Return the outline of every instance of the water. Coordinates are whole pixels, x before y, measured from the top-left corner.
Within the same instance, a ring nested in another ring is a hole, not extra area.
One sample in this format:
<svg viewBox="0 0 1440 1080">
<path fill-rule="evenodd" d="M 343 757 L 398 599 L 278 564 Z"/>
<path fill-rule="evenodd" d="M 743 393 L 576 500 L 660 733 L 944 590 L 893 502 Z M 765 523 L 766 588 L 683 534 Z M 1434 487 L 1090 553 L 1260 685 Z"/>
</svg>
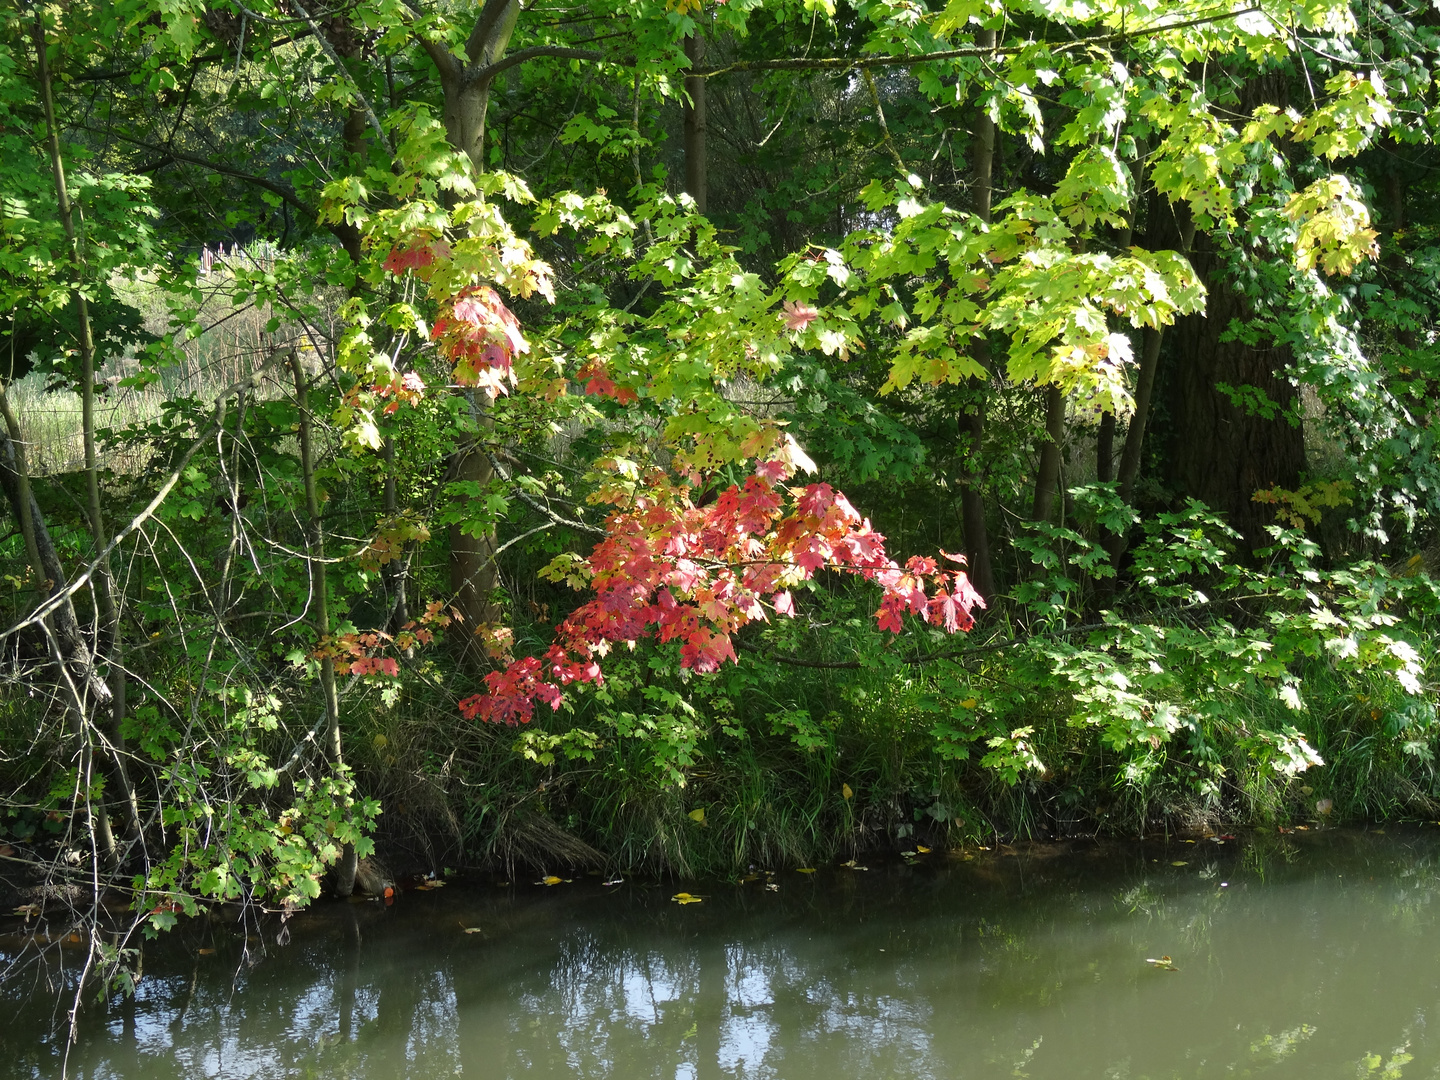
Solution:
<svg viewBox="0 0 1440 1080">
<path fill-rule="evenodd" d="M 608 890 L 594 877 L 552 887 L 475 885 L 404 895 L 395 906 L 331 904 L 291 919 L 287 943 L 277 946 L 278 923 L 264 925 L 264 958 L 248 966 L 243 935 L 226 927 L 191 925 L 147 953 L 145 975 L 133 1002 L 90 1008 L 70 1063 L 72 1076 L 157 1080 L 170 1077 L 409 1077 L 762 1078 L 1003 1078 L 1127 1080 L 1248 1076 L 1389 1080 L 1440 1075 L 1440 953 L 1440 836 L 1335 832 L 1217 844 L 1078 845 L 960 858 L 934 853 L 910 865 L 777 873 L 775 882 L 701 887 L 632 882 Z M 0 1076 L 58 1076 L 53 1001 L 0 1001 Z M 705 897 L 684 907 L 669 899 L 682 886 Z M 1174 972 L 1146 963 L 1171 956 Z"/>
</svg>

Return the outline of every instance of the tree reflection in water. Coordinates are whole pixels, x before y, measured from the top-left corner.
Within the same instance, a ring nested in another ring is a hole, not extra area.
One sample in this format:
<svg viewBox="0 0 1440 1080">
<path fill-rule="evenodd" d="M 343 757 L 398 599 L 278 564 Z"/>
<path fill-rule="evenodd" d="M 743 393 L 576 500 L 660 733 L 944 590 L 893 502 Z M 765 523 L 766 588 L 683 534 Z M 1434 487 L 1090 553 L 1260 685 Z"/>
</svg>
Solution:
<svg viewBox="0 0 1440 1080">
<path fill-rule="evenodd" d="M 537 891 L 455 889 L 406 897 L 396 908 L 340 904 L 297 915 L 283 947 L 269 926 L 265 959 L 244 967 L 240 939 L 200 926 L 184 928 L 145 958 L 147 972 L 133 1001 L 91 1008 L 71 1061 L 74 1076 L 126 1078 L 420 1077 L 751 1078 L 1111 1078 L 1228 1077 L 1240 1072 L 1278 1077 L 1430 1076 L 1440 1064 L 1440 1045 L 1426 1033 L 1440 1017 L 1440 972 L 1428 947 L 1440 926 L 1434 842 L 1425 837 L 1331 835 L 1278 854 L 1210 845 L 1038 850 L 975 861 L 784 876 L 779 894 L 715 885 L 702 905 L 673 906 L 670 886 L 606 891 L 591 883 Z M 10 989 L 4 1075 L 56 1076 L 60 1049 L 46 1035 L 58 1019 L 51 999 Z M 1145 965 L 1159 955 L 1173 955 L 1176 972 Z"/>
</svg>

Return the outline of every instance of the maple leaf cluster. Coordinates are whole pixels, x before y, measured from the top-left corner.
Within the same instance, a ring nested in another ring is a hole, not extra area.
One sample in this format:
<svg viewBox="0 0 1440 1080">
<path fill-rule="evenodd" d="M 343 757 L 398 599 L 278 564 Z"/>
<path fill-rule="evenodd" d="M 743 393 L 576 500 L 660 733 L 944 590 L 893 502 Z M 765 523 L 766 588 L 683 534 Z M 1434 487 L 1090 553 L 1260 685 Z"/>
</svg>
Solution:
<svg viewBox="0 0 1440 1080">
<path fill-rule="evenodd" d="M 638 401 L 638 395 L 634 389 L 617 385 L 610 376 L 604 360 L 599 358 L 592 358 L 579 368 L 576 374 L 576 380 L 584 383 L 584 392 L 588 395 L 606 396 L 613 399 L 622 405 Z"/>
<path fill-rule="evenodd" d="M 438 601 L 427 605 L 425 612 L 416 619 L 410 621 L 395 635 L 376 630 L 359 632 L 355 631 L 324 636 L 309 657 L 317 660 L 332 659 L 338 675 L 376 675 L 399 677 L 398 660 L 382 654 L 389 649 L 402 651 L 434 642 L 434 629 L 447 627 L 452 620 L 451 614 L 445 611 L 443 603 Z"/>
<path fill-rule="evenodd" d="M 609 493 L 610 501 L 624 505 L 609 516 L 606 535 L 585 562 L 594 596 L 557 627 L 557 639 L 542 659 L 528 656 L 486 676 L 486 691 L 458 703 L 466 718 L 512 724 L 529 722 L 536 700 L 559 709 L 565 684 L 602 682 L 599 662 L 612 646 L 654 636 L 660 642 L 679 641 L 682 666 L 704 673 L 736 660 L 732 636 L 748 623 L 768 620 L 767 610 L 790 617 L 796 613 L 792 589 L 823 570 L 853 573 L 880 586 L 883 594 L 875 616 L 881 629 L 899 633 L 906 613 L 955 633 L 973 627 L 972 609 L 985 606 L 963 570 L 943 568 L 933 559 L 915 556 L 901 566 L 887 555 L 883 538 L 840 492 L 821 482 L 795 488 L 784 483 L 794 472 L 788 461 L 774 460 L 760 463 L 743 485 L 732 485 L 706 506 L 696 506 L 690 497 L 696 489 L 655 469 L 635 495 L 618 488 Z M 963 557 L 940 553 L 951 562 L 964 563 Z"/>
<path fill-rule="evenodd" d="M 404 372 L 392 371 L 388 381 L 374 381 L 369 388 L 370 392 L 386 402 L 382 410 L 385 415 L 396 413 L 402 404 L 409 404 L 413 407 L 418 407 L 425 395 L 426 385 L 422 377 L 414 371 Z M 346 394 L 346 403 L 356 407 L 361 403 L 360 388 L 357 384 Z"/>
<path fill-rule="evenodd" d="M 493 289 L 483 286 L 471 286 L 462 290 L 444 306 L 432 329 L 432 337 L 453 366 L 456 381 L 462 385 L 479 387 L 498 395 L 507 393 L 516 382 L 513 366 L 514 356 L 530 351 L 518 321 Z"/>
<path fill-rule="evenodd" d="M 392 248 L 382 266 L 385 270 L 398 276 L 410 270 L 423 270 L 434 263 L 436 255 L 434 245 L 425 244 L 400 248 Z"/>
</svg>

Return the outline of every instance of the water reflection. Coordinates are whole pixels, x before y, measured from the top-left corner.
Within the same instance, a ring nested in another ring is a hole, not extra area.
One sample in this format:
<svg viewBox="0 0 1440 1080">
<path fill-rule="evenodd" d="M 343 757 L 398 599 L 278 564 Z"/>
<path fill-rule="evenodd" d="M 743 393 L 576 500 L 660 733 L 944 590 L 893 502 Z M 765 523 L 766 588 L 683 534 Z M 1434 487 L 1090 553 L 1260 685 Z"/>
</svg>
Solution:
<svg viewBox="0 0 1440 1080">
<path fill-rule="evenodd" d="M 1438 845 L 1423 836 L 1369 838 L 1332 833 L 1289 848 L 1283 857 L 1219 846 L 1057 849 L 870 871 L 782 876 L 779 894 L 716 885 L 701 906 L 669 904 L 670 887 L 629 884 L 612 891 L 586 881 L 554 889 L 462 890 L 407 896 L 398 907 L 335 905 L 293 919 L 288 944 L 277 947 L 269 927 L 264 960 L 250 967 L 241 937 L 192 926 L 146 959 L 147 974 L 134 1001 L 90 1010 L 70 1064 L 75 1075 L 99 1078 L 441 1077 L 734 1078 L 1105 1078 L 1131 1080 L 1232 1076 L 1400 1078 L 1440 1075 L 1440 1044 L 1428 1031 L 1440 1005 Z M 57 1075 L 51 1002 L 7 1002 L 10 1022 L 0 1029 L 0 1075 Z M 1174 972 L 1144 963 L 1163 954 L 1174 958 Z"/>
</svg>

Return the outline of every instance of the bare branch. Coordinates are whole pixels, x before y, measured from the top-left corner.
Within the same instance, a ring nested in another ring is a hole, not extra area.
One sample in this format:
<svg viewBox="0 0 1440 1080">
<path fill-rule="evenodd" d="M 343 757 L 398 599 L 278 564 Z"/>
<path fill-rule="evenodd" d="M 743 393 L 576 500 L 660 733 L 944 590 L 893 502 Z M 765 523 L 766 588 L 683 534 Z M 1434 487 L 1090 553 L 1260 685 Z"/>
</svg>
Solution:
<svg viewBox="0 0 1440 1080">
<path fill-rule="evenodd" d="M 1029 42 L 1022 45 L 985 47 L 970 47 L 920 54 L 880 55 L 848 57 L 788 58 L 736 62 L 719 67 L 697 69 L 691 75 L 706 78 L 737 72 L 781 70 L 806 71 L 842 71 L 892 67 L 909 67 L 944 60 L 1018 55 L 1043 43 Z M 1050 46 L 1053 53 L 1067 53 L 1092 48 L 1102 48 L 1171 31 L 1221 22 L 1261 11 L 1260 7 L 1248 7 L 1193 19 L 1103 35 L 1080 38 Z"/>
<path fill-rule="evenodd" d="M 94 560 L 63 589 L 57 591 L 21 621 L 0 633 L 0 641 L 10 637 L 28 626 L 37 624 L 68 601 L 85 586 L 110 553 L 154 515 L 177 484 L 196 453 L 223 422 L 226 403 L 234 394 L 256 388 L 270 368 L 293 355 L 294 348 L 284 347 L 274 352 L 267 361 L 245 378 L 232 385 L 214 399 L 214 417 L 205 430 L 198 435 L 147 506 L 116 534 Z"/>
</svg>

